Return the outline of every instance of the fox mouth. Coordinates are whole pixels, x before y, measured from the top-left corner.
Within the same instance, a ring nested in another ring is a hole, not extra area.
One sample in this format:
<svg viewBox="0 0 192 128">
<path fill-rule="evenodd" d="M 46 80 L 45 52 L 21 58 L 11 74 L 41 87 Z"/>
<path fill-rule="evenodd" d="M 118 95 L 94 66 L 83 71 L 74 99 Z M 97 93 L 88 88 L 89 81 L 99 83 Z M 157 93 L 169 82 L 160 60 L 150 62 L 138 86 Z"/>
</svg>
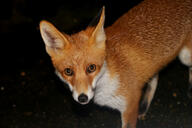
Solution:
<svg viewBox="0 0 192 128">
<path fill-rule="evenodd" d="M 94 94 L 95 89 L 89 88 L 87 92 L 85 93 L 78 94 L 76 91 L 73 91 L 73 96 L 74 100 L 83 105 L 88 104 L 89 103 L 92 98 L 93 100 Z"/>
</svg>

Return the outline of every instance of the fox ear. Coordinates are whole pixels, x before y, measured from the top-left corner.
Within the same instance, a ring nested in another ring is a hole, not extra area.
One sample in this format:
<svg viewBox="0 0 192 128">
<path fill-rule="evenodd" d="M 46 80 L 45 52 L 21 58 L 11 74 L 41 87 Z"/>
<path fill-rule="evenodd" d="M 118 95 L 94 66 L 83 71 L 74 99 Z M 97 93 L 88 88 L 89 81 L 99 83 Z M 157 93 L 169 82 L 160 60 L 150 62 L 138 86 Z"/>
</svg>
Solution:
<svg viewBox="0 0 192 128">
<path fill-rule="evenodd" d="M 51 22 L 45 21 L 41 21 L 40 24 L 40 32 L 46 46 L 46 49 L 49 54 L 50 54 L 50 51 L 60 50 L 64 48 L 65 46 L 69 44 L 69 43 L 65 36 L 54 27 L 55 26 L 50 23 Z"/>
<path fill-rule="evenodd" d="M 91 35 L 90 42 L 91 44 L 96 43 L 97 46 L 100 47 L 105 46 L 106 37 L 104 29 L 105 13 L 105 7 L 103 7 L 99 14 L 100 15 L 96 17 L 89 27 L 91 27 L 95 26 L 95 28 L 92 33 Z M 96 24 L 98 25 L 95 25 Z"/>
</svg>

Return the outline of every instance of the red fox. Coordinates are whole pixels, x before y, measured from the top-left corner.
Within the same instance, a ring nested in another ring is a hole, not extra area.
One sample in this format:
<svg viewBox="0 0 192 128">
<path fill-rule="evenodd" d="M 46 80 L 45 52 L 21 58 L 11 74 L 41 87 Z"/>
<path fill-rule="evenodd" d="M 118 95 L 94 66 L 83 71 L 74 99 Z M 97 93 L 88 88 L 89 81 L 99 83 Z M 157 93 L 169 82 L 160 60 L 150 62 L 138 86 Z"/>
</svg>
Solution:
<svg viewBox="0 0 192 128">
<path fill-rule="evenodd" d="M 85 29 L 75 34 L 69 35 L 62 33 L 50 23 L 46 21 L 40 21 L 40 29 L 41 35 L 44 41 L 47 53 L 50 55 L 53 65 L 56 69 L 56 73 L 63 81 L 67 83 L 72 93 L 74 99 L 81 104 L 87 104 L 92 98 L 96 104 L 103 106 L 107 106 L 120 111 L 122 120 L 122 128 L 136 128 L 137 117 L 144 116 L 148 109 L 156 89 L 158 78 L 158 72 L 177 56 L 179 56 L 181 62 L 189 67 L 189 83 L 190 81 L 189 94 L 192 95 L 192 68 L 190 68 L 192 65 L 192 0 L 145 0 L 130 10 L 122 16 L 111 26 L 104 28 L 105 12 L 105 8 L 103 7 L 97 23 L 98 24 L 89 26 Z M 148 83 L 144 98 L 140 103 L 142 93 L 145 83 Z M 140 106 L 144 108 L 144 111 L 140 113 L 139 108 Z"/>
</svg>

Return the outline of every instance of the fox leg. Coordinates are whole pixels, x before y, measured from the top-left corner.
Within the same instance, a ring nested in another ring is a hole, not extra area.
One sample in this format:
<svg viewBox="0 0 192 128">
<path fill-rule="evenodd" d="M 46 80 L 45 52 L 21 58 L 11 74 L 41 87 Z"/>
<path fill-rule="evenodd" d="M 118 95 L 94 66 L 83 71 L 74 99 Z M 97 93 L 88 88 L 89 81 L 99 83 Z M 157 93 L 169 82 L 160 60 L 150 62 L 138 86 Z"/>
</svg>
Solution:
<svg viewBox="0 0 192 128">
<path fill-rule="evenodd" d="M 122 128 L 136 128 L 136 126 L 138 114 L 139 103 L 140 99 L 141 91 L 134 91 L 135 94 L 137 94 L 133 96 L 132 94 L 132 96 L 127 99 L 129 99 L 125 111 L 121 112 L 122 126 Z"/>
<path fill-rule="evenodd" d="M 189 67 L 189 82 L 188 95 L 191 99 L 192 97 L 192 36 L 186 40 L 186 43 L 181 50 L 179 54 L 179 58 L 181 62 L 185 65 Z"/>
<path fill-rule="evenodd" d="M 153 76 L 147 84 L 145 90 L 144 90 L 142 99 L 140 101 L 139 110 L 139 114 L 138 118 L 140 119 L 144 118 L 144 117 L 146 114 L 148 110 L 150 105 L 155 93 L 157 87 L 158 81 L 158 74 L 154 75 L 156 76 Z"/>
</svg>

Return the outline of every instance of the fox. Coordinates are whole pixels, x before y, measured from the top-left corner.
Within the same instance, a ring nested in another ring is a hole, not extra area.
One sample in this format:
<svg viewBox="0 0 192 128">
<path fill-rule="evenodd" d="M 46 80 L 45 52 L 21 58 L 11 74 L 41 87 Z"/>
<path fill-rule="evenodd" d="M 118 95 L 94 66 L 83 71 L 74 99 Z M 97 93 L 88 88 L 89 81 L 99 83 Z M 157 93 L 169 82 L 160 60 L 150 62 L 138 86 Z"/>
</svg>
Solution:
<svg viewBox="0 0 192 128">
<path fill-rule="evenodd" d="M 104 6 L 96 19 L 94 24 L 90 25 L 81 31 L 70 35 L 60 31 L 51 23 L 45 20 L 40 21 L 40 32 L 45 45 L 46 51 L 50 57 L 56 73 L 59 78 L 65 83 L 67 84 L 72 93 L 74 100 L 83 105 L 89 103 L 92 99 L 97 104 L 101 106 L 106 106 L 119 111 L 121 115 L 122 128 L 136 128 L 138 118 L 145 116 L 145 115 L 148 110 L 156 90 L 158 82 L 158 73 L 166 66 L 178 56 L 181 62 L 185 65 L 189 67 L 189 86 L 188 95 L 192 97 L 192 0 L 144 0 L 119 18 L 111 25 L 107 27 L 104 26 L 105 18 L 105 8 Z M 143 93 L 143 88 L 147 90 Z"/>
</svg>

